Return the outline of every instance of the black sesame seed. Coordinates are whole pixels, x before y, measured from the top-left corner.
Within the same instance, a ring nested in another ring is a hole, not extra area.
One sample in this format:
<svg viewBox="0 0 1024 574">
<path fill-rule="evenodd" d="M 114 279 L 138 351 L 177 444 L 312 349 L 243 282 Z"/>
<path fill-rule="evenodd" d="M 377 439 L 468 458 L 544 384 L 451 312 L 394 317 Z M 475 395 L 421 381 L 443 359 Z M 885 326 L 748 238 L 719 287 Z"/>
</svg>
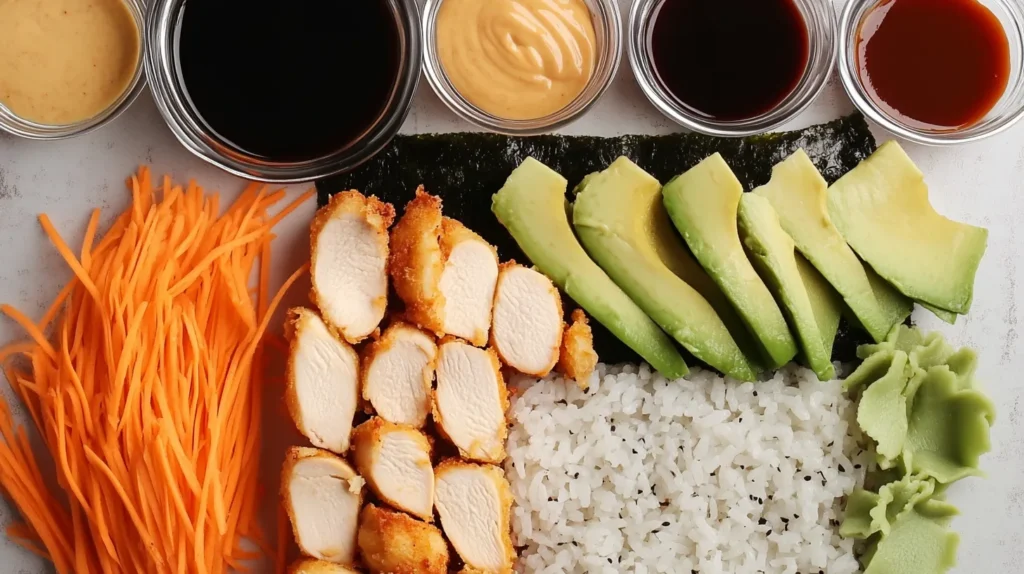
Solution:
<svg viewBox="0 0 1024 574">
<path fill-rule="evenodd" d="M 610 428 L 611 432 L 615 432 L 616 428 L 616 426 L 612 424 Z"/>
<path fill-rule="evenodd" d="M 789 521 L 789 519 L 785 517 L 781 517 L 781 521 L 784 523 L 788 523 Z"/>
<path fill-rule="evenodd" d="M 800 515 L 798 514 L 794 514 L 794 519 L 799 519 L 800 517 Z"/>
<path fill-rule="evenodd" d="M 858 464 L 855 464 L 854 467 L 855 469 L 859 469 L 862 468 L 862 465 Z"/>
<path fill-rule="evenodd" d="M 613 559 L 609 557 L 608 559 L 607 557 L 607 561 L 610 565 L 611 564 L 613 563 Z"/>
<path fill-rule="evenodd" d="M 670 522 L 666 521 L 665 520 L 662 524 L 663 527 L 668 527 L 670 524 Z"/>
<path fill-rule="evenodd" d="M 642 495 L 643 493 L 643 491 L 642 490 L 638 490 L 637 493 L 638 495 Z"/>
<path fill-rule="evenodd" d="M 834 441 L 830 442 L 827 446 L 830 448 L 834 445 Z"/>
<path fill-rule="evenodd" d="M 754 397 L 757 397 L 758 396 L 758 392 L 757 391 L 753 391 L 753 393 L 752 393 Z"/>
<path fill-rule="evenodd" d="M 769 529 L 766 534 L 766 536 L 770 536 L 772 534 L 773 530 L 771 529 Z"/>
<path fill-rule="evenodd" d="M 738 422 L 742 423 L 743 421 L 743 417 L 739 417 Z"/>
<path fill-rule="evenodd" d="M 841 464 L 838 465 L 838 470 L 841 472 L 845 472 L 845 469 L 843 465 Z"/>
<path fill-rule="evenodd" d="M 632 449 L 632 453 L 634 454 L 638 454 L 638 451 L 636 449 Z"/>
<path fill-rule="evenodd" d="M 759 525 L 765 525 L 767 522 L 768 521 L 764 518 L 760 518 L 758 522 Z"/>
<path fill-rule="evenodd" d="M 575 473 L 574 474 L 574 479 L 578 479 L 581 473 L 577 472 Z"/>
<path fill-rule="evenodd" d="M 806 475 L 804 478 L 805 481 L 811 481 L 812 477 L 810 475 Z"/>
</svg>

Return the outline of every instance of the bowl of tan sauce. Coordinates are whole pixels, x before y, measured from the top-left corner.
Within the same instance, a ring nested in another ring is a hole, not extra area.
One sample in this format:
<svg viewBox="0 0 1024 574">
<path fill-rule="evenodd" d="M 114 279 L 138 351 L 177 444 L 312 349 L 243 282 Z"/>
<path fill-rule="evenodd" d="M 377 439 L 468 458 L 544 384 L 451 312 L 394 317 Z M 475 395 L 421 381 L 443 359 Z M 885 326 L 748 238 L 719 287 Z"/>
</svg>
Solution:
<svg viewBox="0 0 1024 574">
<path fill-rule="evenodd" d="M 427 0 L 424 7 L 423 32 L 425 47 L 424 70 L 428 81 L 443 102 L 459 116 L 483 128 L 511 135 L 526 135 L 548 132 L 567 124 L 587 111 L 605 91 L 613 78 L 620 59 L 620 18 L 615 0 Z"/>
<path fill-rule="evenodd" d="M 141 0 L 0 0 L 0 130 L 31 139 L 59 139 L 82 134 L 108 123 L 131 104 L 143 88 L 143 76 L 141 31 L 144 11 Z"/>
</svg>

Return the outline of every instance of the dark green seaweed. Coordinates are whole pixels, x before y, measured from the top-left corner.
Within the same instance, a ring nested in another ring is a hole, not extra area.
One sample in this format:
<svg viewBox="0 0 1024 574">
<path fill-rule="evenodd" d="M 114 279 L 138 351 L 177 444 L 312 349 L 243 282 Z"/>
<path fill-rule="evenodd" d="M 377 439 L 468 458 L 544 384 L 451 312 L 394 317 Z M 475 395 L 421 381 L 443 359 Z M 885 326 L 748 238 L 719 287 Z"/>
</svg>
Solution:
<svg viewBox="0 0 1024 574">
<path fill-rule="evenodd" d="M 445 214 L 462 222 L 495 245 L 503 259 L 525 260 L 515 243 L 491 212 L 491 197 L 503 185 L 510 172 L 530 155 L 567 177 L 570 191 L 586 174 L 603 169 L 615 159 L 624 154 L 664 183 L 715 152 L 721 153 L 747 191 L 768 181 L 772 166 L 799 148 L 803 148 L 830 184 L 874 152 L 876 144 L 862 115 L 855 114 L 801 130 L 737 139 L 716 138 L 692 133 L 655 136 L 629 135 L 612 138 L 552 135 L 521 137 L 476 133 L 459 133 L 397 136 L 383 152 L 352 172 L 317 182 L 320 205 L 324 204 L 331 193 L 352 188 L 394 204 L 400 211 L 411 198 L 416 187 L 422 183 L 427 191 L 443 198 Z M 605 362 L 635 362 L 639 358 L 598 325 L 594 325 L 597 351 Z M 858 344 L 868 342 L 865 335 L 843 324 L 833 348 L 833 360 L 852 361 Z"/>
</svg>

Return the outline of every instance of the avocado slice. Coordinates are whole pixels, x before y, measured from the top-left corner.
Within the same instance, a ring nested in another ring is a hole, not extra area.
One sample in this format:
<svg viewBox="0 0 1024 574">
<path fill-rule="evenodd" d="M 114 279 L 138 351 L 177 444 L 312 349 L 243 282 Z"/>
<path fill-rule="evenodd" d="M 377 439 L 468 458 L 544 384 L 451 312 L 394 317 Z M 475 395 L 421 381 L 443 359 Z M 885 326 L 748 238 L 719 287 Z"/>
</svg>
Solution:
<svg viewBox="0 0 1024 574">
<path fill-rule="evenodd" d="M 798 250 L 795 254 L 796 263 L 808 295 L 825 350 L 831 357 L 841 317 L 845 308 L 841 296 Z"/>
<path fill-rule="evenodd" d="M 828 192 L 828 211 L 838 230 L 854 250 L 883 278 L 908 297 L 957 314 L 967 313 L 972 303 L 975 276 L 987 243 L 987 229 L 953 221 L 937 213 L 930 203 L 923 175 L 895 140 L 882 145 L 868 158 L 833 184 Z"/>
<path fill-rule="evenodd" d="M 743 194 L 740 199 L 738 211 L 738 227 L 741 240 L 751 261 L 782 309 L 799 341 L 804 360 L 821 381 L 831 380 L 836 375 L 831 360 L 831 347 L 826 349 L 824 336 L 819 328 L 815 311 L 796 260 L 797 255 L 794 242 L 783 229 L 773 208 L 766 198 L 751 194 Z"/>
<path fill-rule="evenodd" d="M 614 281 L 661 327 L 698 359 L 731 377 L 747 381 L 757 380 L 757 369 L 745 356 L 716 310 L 689 281 L 706 282 L 717 291 L 710 279 L 685 249 L 675 235 L 661 201 L 661 186 L 658 181 L 627 158 L 621 156 L 605 170 L 587 176 L 578 188 L 573 210 L 573 223 L 578 237 L 589 254 Z M 735 318 L 735 313 L 725 300 L 725 306 Z M 740 332 L 745 329 L 736 316 Z M 673 261 L 673 270 L 665 261 Z"/>
<path fill-rule="evenodd" d="M 662 192 L 665 207 L 672 221 L 697 259 L 722 290 L 739 313 L 750 331 L 759 342 L 770 368 L 776 368 L 789 362 L 797 353 L 797 345 L 775 300 L 752 266 L 743 249 L 737 227 L 737 213 L 742 186 L 719 153 L 715 153 L 664 186 Z"/>
<path fill-rule="evenodd" d="M 799 149 L 784 160 L 773 167 L 770 182 L 751 191 L 769 200 L 779 217 L 781 225 L 794 241 L 797 248 L 841 296 L 857 320 L 876 342 L 882 342 L 893 327 L 910 315 L 913 306 L 912 302 L 883 281 L 871 281 L 872 272 L 866 268 L 832 223 L 827 208 L 827 183 L 804 151 Z"/>
<path fill-rule="evenodd" d="M 587 312 L 667 378 L 680 378 L 689 372 L 684 359 L 669 337 L 590 259 L 574 235 L 567 216 L 566 188 L 568 183 L 563 177 L 532 157 L 528 158 L 513 171 L 502 188 L 492 197 L 492 210 L 533 264 Z"/>
<path fill-rule="evenodd" d="M 957 314 L 946 310 L 935 307 L 927 303 L 921 302 L 919 300 L 918 304 L 925 309 L 932 313 L 941 320 L 951 325 L 955 324 L 958 317 Z"/>
</svg>

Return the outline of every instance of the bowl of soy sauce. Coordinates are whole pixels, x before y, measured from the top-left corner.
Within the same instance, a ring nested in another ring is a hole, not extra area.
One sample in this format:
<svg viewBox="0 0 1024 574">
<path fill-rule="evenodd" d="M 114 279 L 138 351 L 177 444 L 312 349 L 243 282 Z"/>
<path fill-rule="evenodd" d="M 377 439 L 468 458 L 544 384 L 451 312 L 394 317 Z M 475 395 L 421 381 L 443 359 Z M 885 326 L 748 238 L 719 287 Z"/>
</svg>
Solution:
<svg viewBox="0 0 1024 574">
<path fill-rule="evenodd" d="M 157 107 L 177 139 L 193 154 L 233 174 L 253 180 L 283 183 L 310 181 L 353 169 L 383 149 L 399 130 L 408 113 L 420 77 L 421 45 L 419 15 L 415 0 L 369 0 L 326 2 L 319 0 L 151 0 L 146 21 L 146 71 Z"/>
<path fill-rule="evenodd" d="M 720 137 L 743 137 L 773 130 L 803 111 L 820 93 L 834 65 L 838 48 L 836 17 L 831 0 L 633 0 L 629 18 L 629 59 L 638 83 L 646 96 L 656 108 L 673 121 L 693 131 Z"/>
</svg>

